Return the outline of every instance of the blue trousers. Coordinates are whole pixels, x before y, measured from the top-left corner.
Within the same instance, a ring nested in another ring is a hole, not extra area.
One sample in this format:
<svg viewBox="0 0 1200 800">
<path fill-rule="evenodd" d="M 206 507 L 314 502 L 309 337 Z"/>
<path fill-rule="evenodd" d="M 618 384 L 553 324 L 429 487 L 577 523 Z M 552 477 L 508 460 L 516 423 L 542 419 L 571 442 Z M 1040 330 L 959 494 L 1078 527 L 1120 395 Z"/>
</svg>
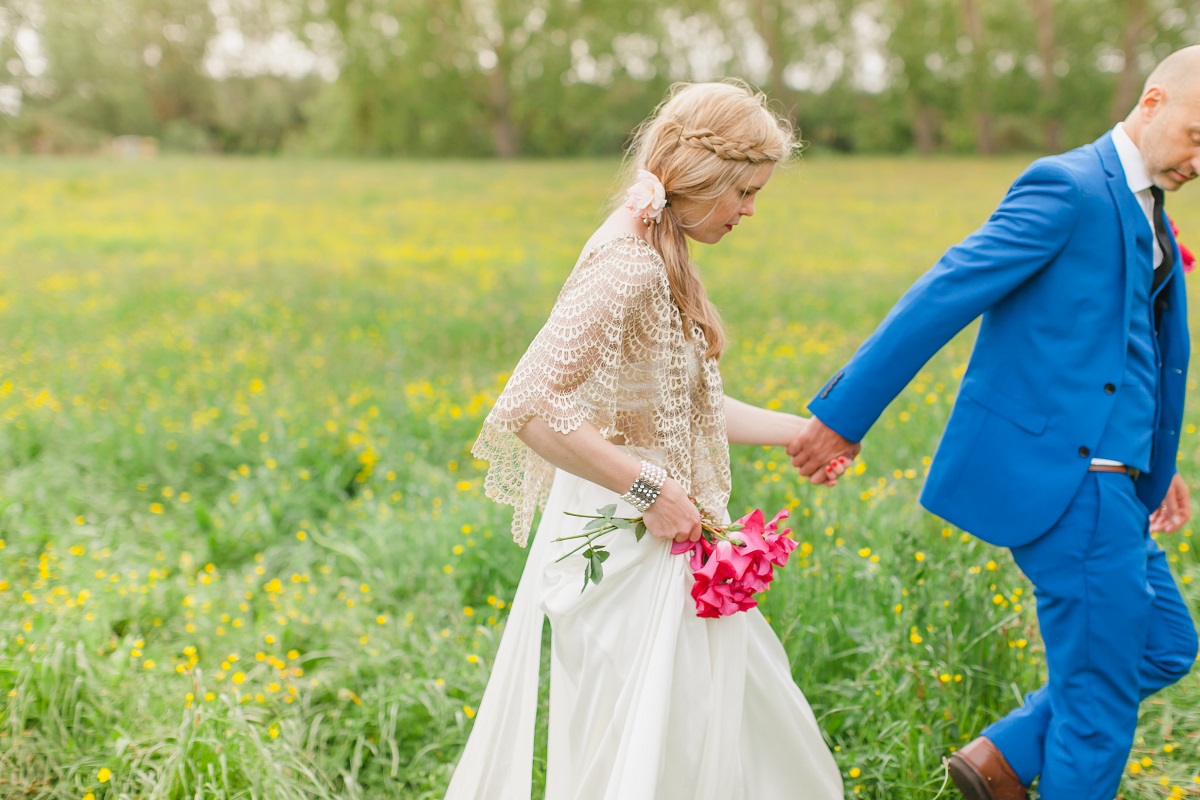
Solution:
<svg viewBox="0 0 1200 800">
<path fill-rule="evenodd" d="M 1186 676 L 1197 655 L 1196 629 L 1166 562 L 1165 553 L 1149 535 L 1147 510 L 1135 494 L 1132 479 L 1120 473 L 1089 473 L 1063 517 L 1046 533 L 1029 544 L 1011 549 L 1017 564 L 1035 586 L 1038 618 L 1046 653 L 1048 682 L 1027 696 L 1024 704 L 982 732 L 996 745 L 1026 787 L 1038 776 L 1041 800 L 1112 800 L 1116 795 L 1134 738 L 1140 700 Z"/>
</svg>

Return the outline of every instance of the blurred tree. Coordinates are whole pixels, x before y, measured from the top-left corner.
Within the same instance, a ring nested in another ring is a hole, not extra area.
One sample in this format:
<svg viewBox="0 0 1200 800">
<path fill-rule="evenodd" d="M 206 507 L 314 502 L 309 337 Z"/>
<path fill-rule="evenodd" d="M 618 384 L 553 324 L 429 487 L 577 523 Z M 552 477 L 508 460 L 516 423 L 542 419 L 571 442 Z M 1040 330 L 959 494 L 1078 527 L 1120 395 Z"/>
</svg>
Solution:
<svg viewBox="0 0 1200 800">
<path fill-rule="evenodd" d="M 932 154 L 940 145 L 942 120 L 957 114 L 960 94 L 955 78 L 963 70 L 958 63 L 957 32 L 954 7 L 946 0 L 886 0 L 884 7 L 884 20 L 891 30 L 887 40 L 891 58 L 894 78 L 902 89 L 904 103 L 917 149 L 922 154 Z"/>
<path fill-rule="evenodd" d="M 1125 117 L 1140 93 L 1140 77 L 1137 62 L 1137 56 L 1150 28 L 1149 0 L 1116 0 L 1114 11 L 1114 18 L 1120 21 L 1121 27 L 1119 39 L 1119 46 L 1121 54 L 1121 65 L 1112 99 L 1109 116 L 1113 122 Z"/>
<path fill-rule="evenodd" d="M 206 0 L 40 0 L 45 19 L 38 32 L 47 59 L 43 95 L 30 98 L 33 105 L 51 107 L 55 113 L 81 127 L 116 134 L 128 133 L 158 135 L 167 121 L 180 119 L 198 123 L 209 116 L 211 105 L 211 82 L 200 70 L 207 44 L 214 31 L 213 18 Z"/>
<path fill-rule="evenodd" d="M 19 97 L 35 91 L 36 77 L 41 68 L 39 64 L 29 62 L 36 60 L 33 54 L 24 52 L 18 41 L 31 35 L 37 28 L 37 19 L 40 15 L 40 8 L 29 0 L 4 0 L 0 5 L 0 85 L 9 93 L 7 103 L 10 114 L 19 105 Z"/>
<path fill-rule="evenodd" d="M 1039 95 L 1038 112 L 1044 128 L 1044 147 L 1049 152 L 1057 152 L 1062 148 L 1061 123 L 1058 115 L 1060 102 L 1059 82 L 1057 74 L 1058 48 L 1054 3 L 1050 0 L 1028 0 L 1034 18 L 1037 49 L 1036 71 L 1039 78 Z"/>
<path fill-rule="evenodd" d="M 733 74 L 761 86 L 796 119 L 805 137 L 818 146 L 843 150 L 996 151 L 1044 147 L 1054 151 L 1092 138 L 1128 112 L 1151 65 L 1176 46 L 1200 40 L 1200 4 L 1160 0 L 674 0 L 654 5 L 596 0 L 0 0 L 0 133 L 32 149 L 87 149 L 111 134 L 138 133 L 160 136 L 168 147 L 267 153 L 289 147 L 307 151 L 410 156 L 535 156 L 614 153 L 674 80 L 705 80 Z"/>
<path fill-rule="evenodd" d="M 231 153 L 268 153 L 281 151 L 291 136 L 302 130 L 308 119 L 304 113 L 305 103 L 320 90 L 320 78 L 312 74 L 296 80 L 274 75 L 231 76 L 213 84 L 213 116 L 207 123 L 208 137 L 219 151 Z"/>
<path fill-rule="evenodd" d="M 758 82 L 768 95 L 780 102 L 790 114 L 799 110 L 802 98 L 810 98 L 813 92 L 827 89 L 852 72 L 855 61 L 855 40 L 851 20 L 855 7 L 862 4 L 856 0 L 728 0 L 715 4 L 721 11 L 721 27 L 734 46 L 738 58 L 733 64 L 741 74 Z"/>
<path fill-rule="evenodd" d="M 991 82 L 992 55 L 989 41 L 985 35 L 984 22 L 979 0 L 961 0 L 962 29 L 966 36 L 959 38 L 959 50 L 966 53 L 966 78 L 964 82 L 965 95 L 969 112 L 973 117 L 976 130 L 976 147 L 980 153 L 987 155 L 995 152 Z"/>
<path fill-rule="evenodd" d="M 332 117 L 336 132 L 317 146 L 379 153 L 457 155 L 494 154 L 502 157 L 612 151 L 613 139 L 608 109 L 634 105 L 646 113 L 665 85 L 667 55 L 660 39 L 662 29 L 654 12 L 617 2 L 589 4 L 587 13 L 576 0 L 455 0 L 437 6 L 412 0 L 329 0 L 327 7 L 321 0 L 299 24 L 306 37 L 331 24 L 343 55 L 340 78 L 318 103 Z M 632 123 L 624 111 L 617 123 L 624 133 Z"/>
</svg>

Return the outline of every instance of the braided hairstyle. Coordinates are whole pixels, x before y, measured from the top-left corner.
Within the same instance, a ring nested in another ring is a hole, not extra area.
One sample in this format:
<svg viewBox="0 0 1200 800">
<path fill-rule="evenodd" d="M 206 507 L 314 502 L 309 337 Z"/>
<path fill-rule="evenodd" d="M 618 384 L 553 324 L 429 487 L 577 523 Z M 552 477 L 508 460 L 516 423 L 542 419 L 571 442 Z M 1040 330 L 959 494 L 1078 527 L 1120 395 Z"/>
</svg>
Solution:
<svg viewBox="0 0 1200 800">
<path fill-rule="evenodd" d="M 705 220 L 682 218 L 674 201 L 686 198 L 694 202 L 690 205 L 715 211 L 718 201 L 763 163 L 783 163 L 798 147 L 791 124 L 768 107 L 766 96 L 740 81 L 729 80 L 715 83 L 675 84 L 653 115 L 637 128 L 627 152 L 621 197 L 639 168 L 655 174 L 664 185 L 668 202 L 659 222 L 648 227 L 647 240 L 663 256 L 672 296 L 683 317 L 685 335 L 690 335 L 691 322 L 695 322 L 704 334 L 707 357 L 719 358 L 727 343 L 719 313 L 709 300 L 690 253 L 687 231 Z"/>
</svg>

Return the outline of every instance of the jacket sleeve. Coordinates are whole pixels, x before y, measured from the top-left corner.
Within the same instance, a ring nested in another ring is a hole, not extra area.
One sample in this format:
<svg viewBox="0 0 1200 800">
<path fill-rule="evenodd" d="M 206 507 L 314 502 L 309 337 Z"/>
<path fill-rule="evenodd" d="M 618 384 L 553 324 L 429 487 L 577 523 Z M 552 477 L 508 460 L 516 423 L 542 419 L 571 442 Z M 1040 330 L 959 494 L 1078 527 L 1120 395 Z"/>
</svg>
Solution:
<svg viewBox="0 0 1200 800">
<path fill-rule="evenodd" d="M 809 404 L 809 411 L 848 440 L 860 441 L 884 410 L 930 358 L 968 324 L 1023 285 L 1054 260 L 1069 241 L 1078 219 L 1080 190 L 1071 172 L 1052 158 L 1036 161 L 1012 186 L 1003 201 L 981 228 L 952 248 L 904 294 L 874 332 L 841 370 L 836 373 Z"/>
</svg>

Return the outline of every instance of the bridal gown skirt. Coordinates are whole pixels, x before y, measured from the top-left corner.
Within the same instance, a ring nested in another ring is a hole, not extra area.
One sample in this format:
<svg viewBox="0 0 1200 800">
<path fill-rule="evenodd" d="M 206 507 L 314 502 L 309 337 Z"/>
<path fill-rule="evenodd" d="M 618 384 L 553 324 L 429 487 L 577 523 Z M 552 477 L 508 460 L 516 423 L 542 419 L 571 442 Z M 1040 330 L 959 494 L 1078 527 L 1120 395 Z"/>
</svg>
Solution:
<svg viewBox="0 0 1200 800">
<path fill-rule="evenodd" d="M 579 533 L 586 522 L 563 512 L 594 514 L 597 508 L 617 502 L 619 516 L 639 516 L 611 491 L 559 470 L 524 570 L 473 729 L 449 787 L 445 800 L 530 800 L 543 618 L 550 620 L 552 634 L 546 800 L 842 800 L 842 779 L 805 698 L 792 680 L 788 659 L 776 635 L 757 609 L 712 621 L 696 617 L 687 557 L 670 555 L 670 544 L 648 535 L 639 543 L 630 531 L 615 531 L 602 540 L 610 553 L 601 583 L 581 591 L 584 561 L 578 556 L 554 563 L 580 542 L 553 542 L 558 537 Z"/>
</svg>

